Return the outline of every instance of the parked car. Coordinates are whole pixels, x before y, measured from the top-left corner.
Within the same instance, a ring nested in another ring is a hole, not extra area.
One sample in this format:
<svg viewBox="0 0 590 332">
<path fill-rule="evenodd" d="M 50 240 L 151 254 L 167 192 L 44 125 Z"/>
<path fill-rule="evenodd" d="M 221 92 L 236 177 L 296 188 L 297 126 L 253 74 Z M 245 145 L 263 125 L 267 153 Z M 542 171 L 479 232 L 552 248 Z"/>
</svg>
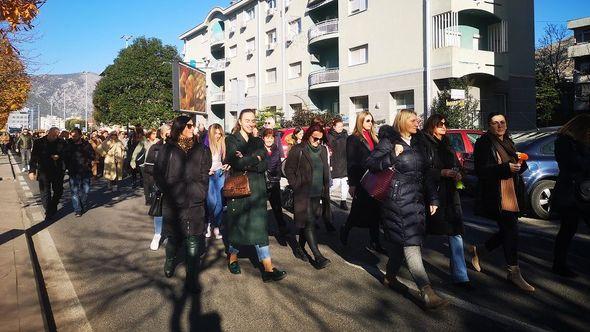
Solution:
<svg viewBox="0 0 590 332">
<path fill-rule="evenodd" d="M 550 199 L 559 171 L 554 152 L 554 142 L 556 138 L 558 127 L 547 127 L 511 135 L 514 141 L 518 152 L 523 152 L 528 154 L 529 158 L 527 162 L 529 169 L 522 174 L 528 200 L 527 211 L 542 219 L 549 219 L 550 211 Z"/>
<path fill-rule="evenodd" d="M 463 181 L 467 191 L 469 191 L 473 189 L 477 183 L 477 179 L 475 175 L 473 156 L 475 141 L 485 133 L 481 130 L 463 129 L 451 129 L 447 131 L 447 138 L 448 136 L 452 148 L 455 152 L 460 163 L 463 166 L 465 174 Z"/>
</svg>

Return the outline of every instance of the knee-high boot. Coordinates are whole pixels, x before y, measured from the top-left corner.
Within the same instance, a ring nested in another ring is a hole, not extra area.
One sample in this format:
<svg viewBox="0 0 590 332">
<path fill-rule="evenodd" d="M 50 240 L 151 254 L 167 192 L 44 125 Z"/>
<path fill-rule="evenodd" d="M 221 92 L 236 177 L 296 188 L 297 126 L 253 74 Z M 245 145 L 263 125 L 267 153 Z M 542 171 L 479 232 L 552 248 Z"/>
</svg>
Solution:
<svg viewBox="0 0 590 332">
<path fill-rule="evenodd" d="M 315 231 L 314 227 L 307 227 L 304 231 L 305 239 L 311 250 L 313 254 L 314 258 L 314 267 L 317 269 L 322 269 L 328 266 L 332 262 L 323 256 L 319 250 L 316 237 L 315 235 Z"/>
<path fill-rule="evenodd" d="M 174 275 L 175 267 L 175 262 L 177 247 L 177 239 L 173 236 L 168 236 L 168 237 L 165 249 L 166 257 L 164 267 L 164 272 L 166 277 L 169 278 Z"/>
<path fill-rule="evenodd" d="M 186 279 L 185 283 L 188 290 L 192 292 L 198 292 L 200 289 L 198 282 L 198 275 L 197 270 L 199 263 L 199 257 L 198 253 L 199 245 L 198 236 L 192 235 L 187 237 L 186 242 Z"/>
</svg>

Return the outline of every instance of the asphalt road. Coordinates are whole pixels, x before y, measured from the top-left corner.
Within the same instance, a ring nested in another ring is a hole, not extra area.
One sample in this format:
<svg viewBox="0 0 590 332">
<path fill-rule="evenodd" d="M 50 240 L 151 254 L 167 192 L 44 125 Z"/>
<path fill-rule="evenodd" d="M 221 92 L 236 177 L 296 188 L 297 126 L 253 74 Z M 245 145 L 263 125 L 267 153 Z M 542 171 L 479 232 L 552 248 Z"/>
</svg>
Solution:
<svg viewBox="0 0 590 332">
<path fill-rule="evenodd" d="M 180 265 L 175 276 L 167 280 L 163 274 L 164 250 L 150 251 L 149 246 L 153 233 L 152 219 L 147 216 L 141 189 L 132 190 L 126 182 L 118 193 L 108 192 L 104 181 L 93 184 L 90 197 L 91 209 L 79 219 L 74 217 L 67 186 L 57 220 L 48 228 L 89 322 L 95 331 L 133 330 L 150 331 L 172 330 L 227 331 L 267 331 L 271 330 L 304 331 L 374 331 L 425 330 L 528 331 L 534 330 L 587 331 L 590 318 L 590 238 L 587 226 L 582 224 L 571 248 L 571 264 L 581 275 L 574 280 L 557 277 L 550 272 L 553 242 L 558 226 L 555 222 L 522 218 L 520 236 L 521 266 L 524 275 L 538 290 L 532 295 L 523 293 L 507 283 L 501 249 L 484 261 L 482 274 L 469 269 L 469 275 L 475 288 L 471 291 L 458 289 L 450 283 L 448 272 L 448 245 L 443 237 L 428 237 L 424 251 L 425 265 L 434 287 L 450 300 L 451 305 L 443 310 L 426 313 L 411 301 L 411 296 L 387 289 L 380 283 L 387 258 L 367 251 L 368 231 L 354 228 L 347 248 L 339 243 L 337 233 L 327 234 L 323 228 L 319 230 L 322 251 L 334 264 L 318 272 L 308 264 L 294 258 L 288 246 L 281 246 L 272 236 L 271 249 L 274 264 L 288 272 L 287 278 L 277 283 L 262 283 L 258 269 L 249 258 L 256 257 L 252 249 L 241 252 L 242 275 L 230 275 L 226 268 L 223 240 L 214 240 L 206 242 L 200 277 L 201 295 L 187 294 L 183 288 L 184 267 Z M 463 204 L 466 215 L 466 242 L 482 243 L 496 228 L 493 222 L 471 216 L 468 196 Z M 345 222 L 347 214 L 334 206 L 334 222 L 338 226 Z M 415 288 L 405 267 L 400 274 L 400 280 Z M 38 185 L 27 180 L 34 194 L 38 197 Z M 274 221 L 269 210 L 269 219 L 273 230 Z"/>
</svg>

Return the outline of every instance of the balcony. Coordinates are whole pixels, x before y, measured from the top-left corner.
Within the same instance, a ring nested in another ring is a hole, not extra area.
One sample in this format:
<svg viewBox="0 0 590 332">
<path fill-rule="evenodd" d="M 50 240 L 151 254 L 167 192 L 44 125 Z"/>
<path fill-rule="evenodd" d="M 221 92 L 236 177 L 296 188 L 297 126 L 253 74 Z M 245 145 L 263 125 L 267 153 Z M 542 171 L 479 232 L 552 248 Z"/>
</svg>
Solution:
<svg viewBox="0 0 590 332">
<path fill-rule="evenodd" d="M 326 68 L 310 73 L 308 80 L 308 85 L 310 90 L 315 90 L 328 88 L 339 87 L 339 68 Z"/>
<path fill-rule="evenodd" d="M 506 19 L 506 7 L 505 3 L 509 1 L 515 1 L 513 0 L 438 0 L 431 2 L 431 14 L 434 16 L 451 11 L 455 12 L 466 11 L 483 11 L 501 18 Z"/>
<path fill-rule="evenodd" d="M 212 49 L 217 48 L 223 47 L 225 39 L 225 37 L 223 31 L 221 32 L 216 32 L 211 34 L 210 41 L 210 45 Z"/>
<path fill-rule="evenodd" d="M 208 67 L 211 69 L 211 73 L 217 73 L 225 71 L 225 70 L 227 66 L 227 60 L 225 59 L 222 59 L 218 60 L 213 60 L 209 63 Z"/>
<path fill-rule="evenodd" d="M 331 19 L 319 23 L 309 29 L 308 34 L 308 41 L 309 45 L 311 45 L 319 42 L 324 41 L 329 39 L 338 38 L 338 19 Z"/>
<path fill-rule="evenodd" d="M 459 47 L 446 47 L 432 50 L 432 66 L 433 70 L 432 75 L 433 80 L 451 78 L 461 78 L 468 75 L 477 74 L 486 74 L 502 80 L 508 80 L 509 73 L 507 54 L 488 51 L 460 48 Z"/>
<path fill-rule="evenodd" d="M 212 92 L 209 97 L 211 105 L 218 105 L 225 104 L 225 93 L 223 92 Z"/>
<path fill-rule="evenodd" d="M 577 43 L 576 45 L 568 47 L 568 56 L 571 58 L 581 57 L 588 56 L 590 55 L 590 42 L 585 42 L 587 43 Z"/>
<path fill-rule="evenodd" d="M 307 6 L 307 12 L 309 12 L 319 8 L 323 7 L 323 6 L 336 1 L 337 0 L 309 0 Z"/>
</svg>

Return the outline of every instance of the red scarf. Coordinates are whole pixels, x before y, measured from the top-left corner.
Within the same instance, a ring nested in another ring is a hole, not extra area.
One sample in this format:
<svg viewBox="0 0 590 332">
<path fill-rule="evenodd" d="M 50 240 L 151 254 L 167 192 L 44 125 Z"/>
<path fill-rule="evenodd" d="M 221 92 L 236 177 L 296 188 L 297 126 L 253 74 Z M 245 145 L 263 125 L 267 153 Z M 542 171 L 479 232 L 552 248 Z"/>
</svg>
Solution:
<svg viewBox="0 0 590 332">
<path fill-rule="evenodd" d="M 373 139 L 371 135 L 368 131 L 364 130 L 363 131 L 363 136 L 365 139 L 369 146 L 369 150 L 372 151 L 373 151 L 374 147 L 374 144 Z"/>
</svg>

